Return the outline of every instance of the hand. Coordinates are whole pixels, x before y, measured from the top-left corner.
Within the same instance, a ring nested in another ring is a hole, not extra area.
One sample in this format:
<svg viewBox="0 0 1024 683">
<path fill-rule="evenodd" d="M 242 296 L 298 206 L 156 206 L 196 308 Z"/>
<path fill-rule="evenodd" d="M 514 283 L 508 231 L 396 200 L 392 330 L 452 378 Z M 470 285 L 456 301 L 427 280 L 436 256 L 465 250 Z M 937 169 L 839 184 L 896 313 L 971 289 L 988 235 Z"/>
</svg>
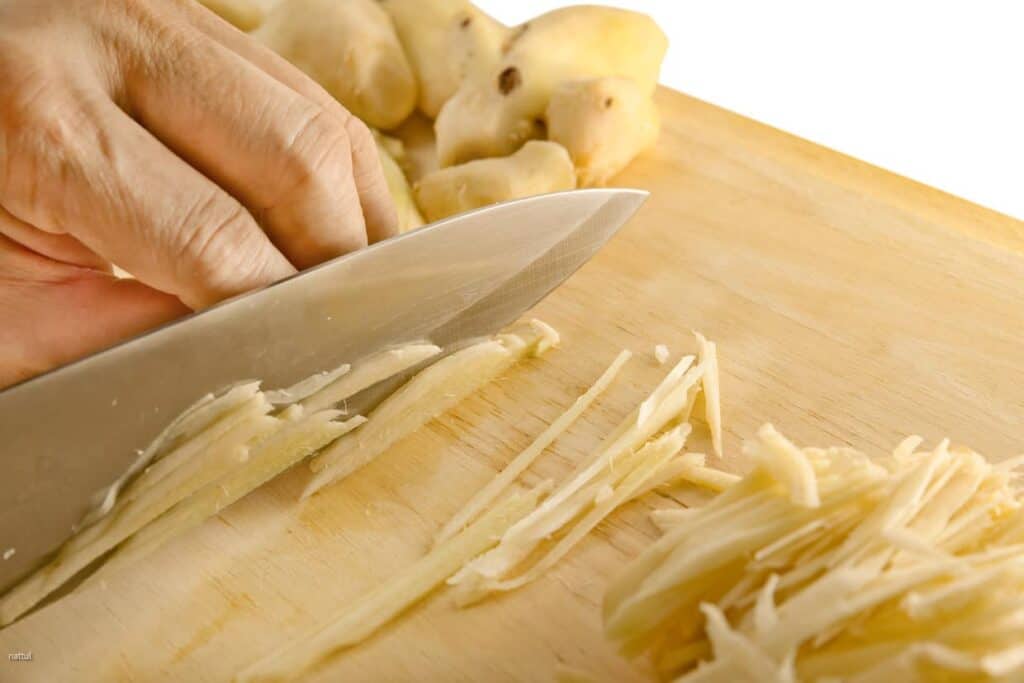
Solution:
<svg viewBox="0 0 1024 683">
<path fill-rule="evenodd" d="M 0 0 L 0 388 L 193 310 L 287 276 L 300 269 L 393 235 L 397 221 L 369 129 L 301 72 L 190 0 Z M 112 263 L 131 273 L 135 279 L 119 279 L 112 274 Z"/>
</svg>

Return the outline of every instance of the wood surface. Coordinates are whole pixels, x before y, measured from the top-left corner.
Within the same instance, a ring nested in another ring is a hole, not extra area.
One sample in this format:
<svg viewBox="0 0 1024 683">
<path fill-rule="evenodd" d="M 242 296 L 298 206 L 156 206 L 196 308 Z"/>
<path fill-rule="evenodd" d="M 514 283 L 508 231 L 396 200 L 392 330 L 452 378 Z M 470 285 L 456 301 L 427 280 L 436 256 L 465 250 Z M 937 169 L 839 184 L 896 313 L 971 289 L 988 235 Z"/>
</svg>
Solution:
<svg viewBox="0 0 1024 683">
<path fill-rule="evenodd" d="M 652 198 L 630 225 L 595 259 L 533 311 L 563 333 L 563 347 L 518 368 L 344 482 L 300 505 L 296 501 L 305 472 L 292 471 L 141 562 L 102 579 L 0 632 L 0 653 L 31 651 L 33 662 L 0 661 L 0 681 L 221 681 L 301 628 L 339 610 L 424 552 L 433 533 L 460 505 L 582 391 L 624 346 L 638 352 L 621 381 L 530 473 L 530 478 L 563 474 L 638 402 L 663 372 L 652 359 L 653 345 L 665 342 L 675 354 L 695 349 L 689 330 L 697 328 L 720 345 L 726 450 L 735 459 L 741 440 L 767 420 L 801 443 L 846 444 L 881 453 L 909 432 L 934 440 L 946 435 L 998 459 L 1024 452 L 1024 224 L 664 89 L 658 95 L 664 122 L 660 144 L 621 175 L 620 184 L 650 189 Z M 548 681 L 560 662 L 585 669 L 608 681 L 640 680 L 637 670 L 621 660 L 602 636 L 598 606 L 607 580 L 656 535 L 646 511 L 670 503 L 655 496 L 617 512 L 542 581 L 465 611 L 455 610 L 448 592 L 439 591 L 364 644 L 335 657 L 308 678 L 314 681 Z M 697 433 L 690 448 L 707 448 L 706 433 Z"/>
</svg>

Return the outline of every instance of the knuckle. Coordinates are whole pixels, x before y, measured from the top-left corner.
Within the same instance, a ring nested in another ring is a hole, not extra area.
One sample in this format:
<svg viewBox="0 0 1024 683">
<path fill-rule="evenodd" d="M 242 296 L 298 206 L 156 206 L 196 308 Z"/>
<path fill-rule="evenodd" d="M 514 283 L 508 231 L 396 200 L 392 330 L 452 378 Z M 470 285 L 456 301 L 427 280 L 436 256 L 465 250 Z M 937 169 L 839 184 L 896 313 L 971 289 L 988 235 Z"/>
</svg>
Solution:
<svg viewBox="0 0 1024 683">
<path fill-rule="evenodd" d="M 312 111 L 307 112 L 299 121 L 286 144 L 286 153 L 298 184 L 315 177 L 324 176 L 332 179 L 351 174 L 351 146 L 347 130 L 320 107 L 313 107 Z"/>
<path fill-rule="evenodd" d="M 23 132 L 22 139 L 25 146 L 37 152 L 44 152 L 48 156 L 59 157 L 64 163 L 77 156 L 83 143 L 84 129 L 89 119 L 81 108 L 55 102 L 42 110 L 30 115 L 33 122 L 30 130 Z"/>
<path fill-rule="evenodd" d="M 133 37 L 159 49 L 155 52 L 164 57 L 173 58 L 183 58 L 188 56 L 203 35 L 201 31 L 195 29 L 190 23 L 187 18 L 177 11 L 170 11 L 177 3 L 163 4 L 148 2 L 133 2 L 125 4 L 122 10 L 126 15 L 128 24 L 135 28 Z"/>
<path fill-rule="evenodd" d="M 12 105 L 15 111 L 8 110 L 0 127 L 0 146 L 5 152 L 0 163 L 0 192 L 13 203 L 25 203 L 24 211 L 47 211 L 49 216 L 44 222 L 57 225 L 63 222 L 62 202 L 41 202 L 38 195 L 60 193 L 89 176 L 88 182 L 99 193 L 110 148 L 110 134 L 102 124 L 103 114 L 86 97 L 78 99 L 54 92 L 44 84 L 34 92 L 25 94 L 24 99 Z M 12 127 L 10 123 L 12 119 L 20 122 Z"/>
<path fill-rule="evenodd" d="M 373 134 L 365 123 L 352 116 L 346 124 L 351 143 L 352 154 L 357 160 L 353 165 L 353 172 L 356 177 L 357 184 L 379 192 L 386 191 L 386 181 L 380 161 L 377 144 Z"/>
<path fill-rule="evenodd" d="M 19 66 L 20 60 L 13 60 L 9 57 L 0 57 L 0 105 L 4 128 L 10 130 L 23 130 L 30 129 L 36 124 L 42 113 L 50 109 L 48 102 L 55 88 L 52 84 L 53 78 L 41 65 L 28 63 Z"/>
<path fill-rule="evenodd" d="M 202 54 L 211 44 L 208 38 L 201 32 L 190 26 L 175 21 L 157 22 L 151 31 L 157 38 L 158 44 L 163 46 L 166 57 L 163 62 L 170 70 L 175 71 L 179 65 L 190 63 L 197 53 Z"/>
<path fill-rule="evenodd" d="M 13 47 L 5 54 L 9 46 L 0 39 L 0 126 L 6 134 L 26 147 L 60 148 L 73 147 L 73 143 L 87 136 L 81 127 L 92 122 L 96 115 L 94 103 L 89 97 L 83 96 L 86 91 L 61 68 L 45 58 L 35 60 L 17 54 L 19 48 Z"/>
<path fill-rule="evenodd" d="M 184 224 L 177 228 L 178 243 L 171 253 L 180 281 L 195 282 L 204 291 L 197 297 L 205 303 L 237 293 L 259 283 L 267 265 L 259 231 L 250 215 L 241 204 L 214 191 L 187 214 Z"/>
<path fill-rule="evenodd" d="M 118 62 L 124 87 L 129 99 L 146 97 L 153 88 L 180 88 L 182 82 L 197 81 L 204 87 L 212 87 L 222 75 L 218 73 L 216 67 L 219 62 L 212 54 L 216 49 L 215 42 L 178 12 L 167 11 L 168 7 L 157 3 L 143 2 L 133 4 L 129 21 L 133 29 L 112 35 L 107 42 L 118 47 Z M 207 64 L 207 69 L 197 69 L 196 64 Z"/>
<path fill-rule="evenodd" d="M 90 164 L 100 163 L 94 151 L 102 142 L 102 131 L 97 128 L 94 114 L 86 104 L 56 93 L 45 82 L 5 103 L 0 130 L 0 194 L 9 205 L 54 228 L 64 223 L 67 202 L 44 201 L 44 197 L 60 196 L 68 187 L 89 172 Z"/>
<path fill-rule="evenodd" d="M 348 135 L 353 152 L 360 153 L 365 153 L 376 148 L 376 142 L 370 128 L 362 121 L 354 116 L 349 115 L 345 122 L 345 128 Z"/>
</svg>

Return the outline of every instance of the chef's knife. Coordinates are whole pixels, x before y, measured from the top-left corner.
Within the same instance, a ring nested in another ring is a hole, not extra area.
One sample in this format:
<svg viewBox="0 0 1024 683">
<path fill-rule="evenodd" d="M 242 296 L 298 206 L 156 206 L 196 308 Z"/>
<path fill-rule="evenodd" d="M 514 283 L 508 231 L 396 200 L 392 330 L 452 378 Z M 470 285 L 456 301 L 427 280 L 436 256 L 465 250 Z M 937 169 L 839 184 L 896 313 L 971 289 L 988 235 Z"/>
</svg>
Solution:
<svg viewBox="0 0 1024 683">
<path fill-rule="evenodd" d="M 201 396 L 244 379 L 262 378 L 264 388 L 285 387 L 313 374 L 359 359 L 388 346 L 426 338 L 447 349 L 466 339 L 493 332 L 510 323 L 586 262 L 637 210 L 648 194 L 637 190 L 589 189 L 543 195 L 500 204 L 456 216 L 336 259 L 268 287 L 241 296 L 0 392 L 0 556 L 0 592 L 37 564 L 69 536 L 73 524 L 84 514 L 94 493 L 113 482 L 171 419 Z M 383 393 L 370 390 L 349 405 L 365 412 Z"/>
</svg>

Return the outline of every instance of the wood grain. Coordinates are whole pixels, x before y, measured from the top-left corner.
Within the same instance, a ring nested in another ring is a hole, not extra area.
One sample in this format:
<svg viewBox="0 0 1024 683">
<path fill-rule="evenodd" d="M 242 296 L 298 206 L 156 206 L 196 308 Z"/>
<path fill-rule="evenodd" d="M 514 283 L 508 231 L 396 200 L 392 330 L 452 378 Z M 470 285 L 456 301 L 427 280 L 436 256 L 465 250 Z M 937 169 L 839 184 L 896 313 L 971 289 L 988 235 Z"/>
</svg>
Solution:
<svg viewBox="0 0 1024 683">
<path fill-rule="evenodd" d="M 908 433 L 969 443 L 996 460 L 1021 453 L 1024 422 L 1024 225 L 671 91 L 661 91 L 664 128 L 658 149 L 635 162 L 620 183 L 650 189 L 651 201 L 613 243 L 533 312 L 562 331 L 564 347 L 520 368 L 390 451 L 362 472 L 300 506 L 295 502 L 305 473 L 294 470 L 138 564 L 59 601 L 0 632 L 0 652 L 32 651 L 32 663 L 0 661 L 0 680 L 58 680 L 221 681 L 301 627 L 337 611 L 424 551 L 433 533 L 463 502 L 567 405 L 624 346 L 639 352 L 622 381 L 529 475 L 562 474 L 633 406 L 664 371 L 652 360 L 653 345 L 664 342 L 677 354 L 695 347 L 688 330 L 698 329 L 720 344 L 727 453 L 737 454 L 740 440 L 768 420 L 799 441 L 817 444 L 847 443 L 879 453 Z M 654 498 L 616 513 L 541 582 L 462 612 L 442 590 L 360 647 L 334 658 L 312 676 L 314 681 L 550 681 L 559 662 L 597 672 L 609 682 L 640 679 L 602 638 L 598 607 L 606 580 L 655 535 L 645 511 L 666 502 Z M 706 434 L 696 434 L 694 447 L 707 448 Z"/>
</svg>

